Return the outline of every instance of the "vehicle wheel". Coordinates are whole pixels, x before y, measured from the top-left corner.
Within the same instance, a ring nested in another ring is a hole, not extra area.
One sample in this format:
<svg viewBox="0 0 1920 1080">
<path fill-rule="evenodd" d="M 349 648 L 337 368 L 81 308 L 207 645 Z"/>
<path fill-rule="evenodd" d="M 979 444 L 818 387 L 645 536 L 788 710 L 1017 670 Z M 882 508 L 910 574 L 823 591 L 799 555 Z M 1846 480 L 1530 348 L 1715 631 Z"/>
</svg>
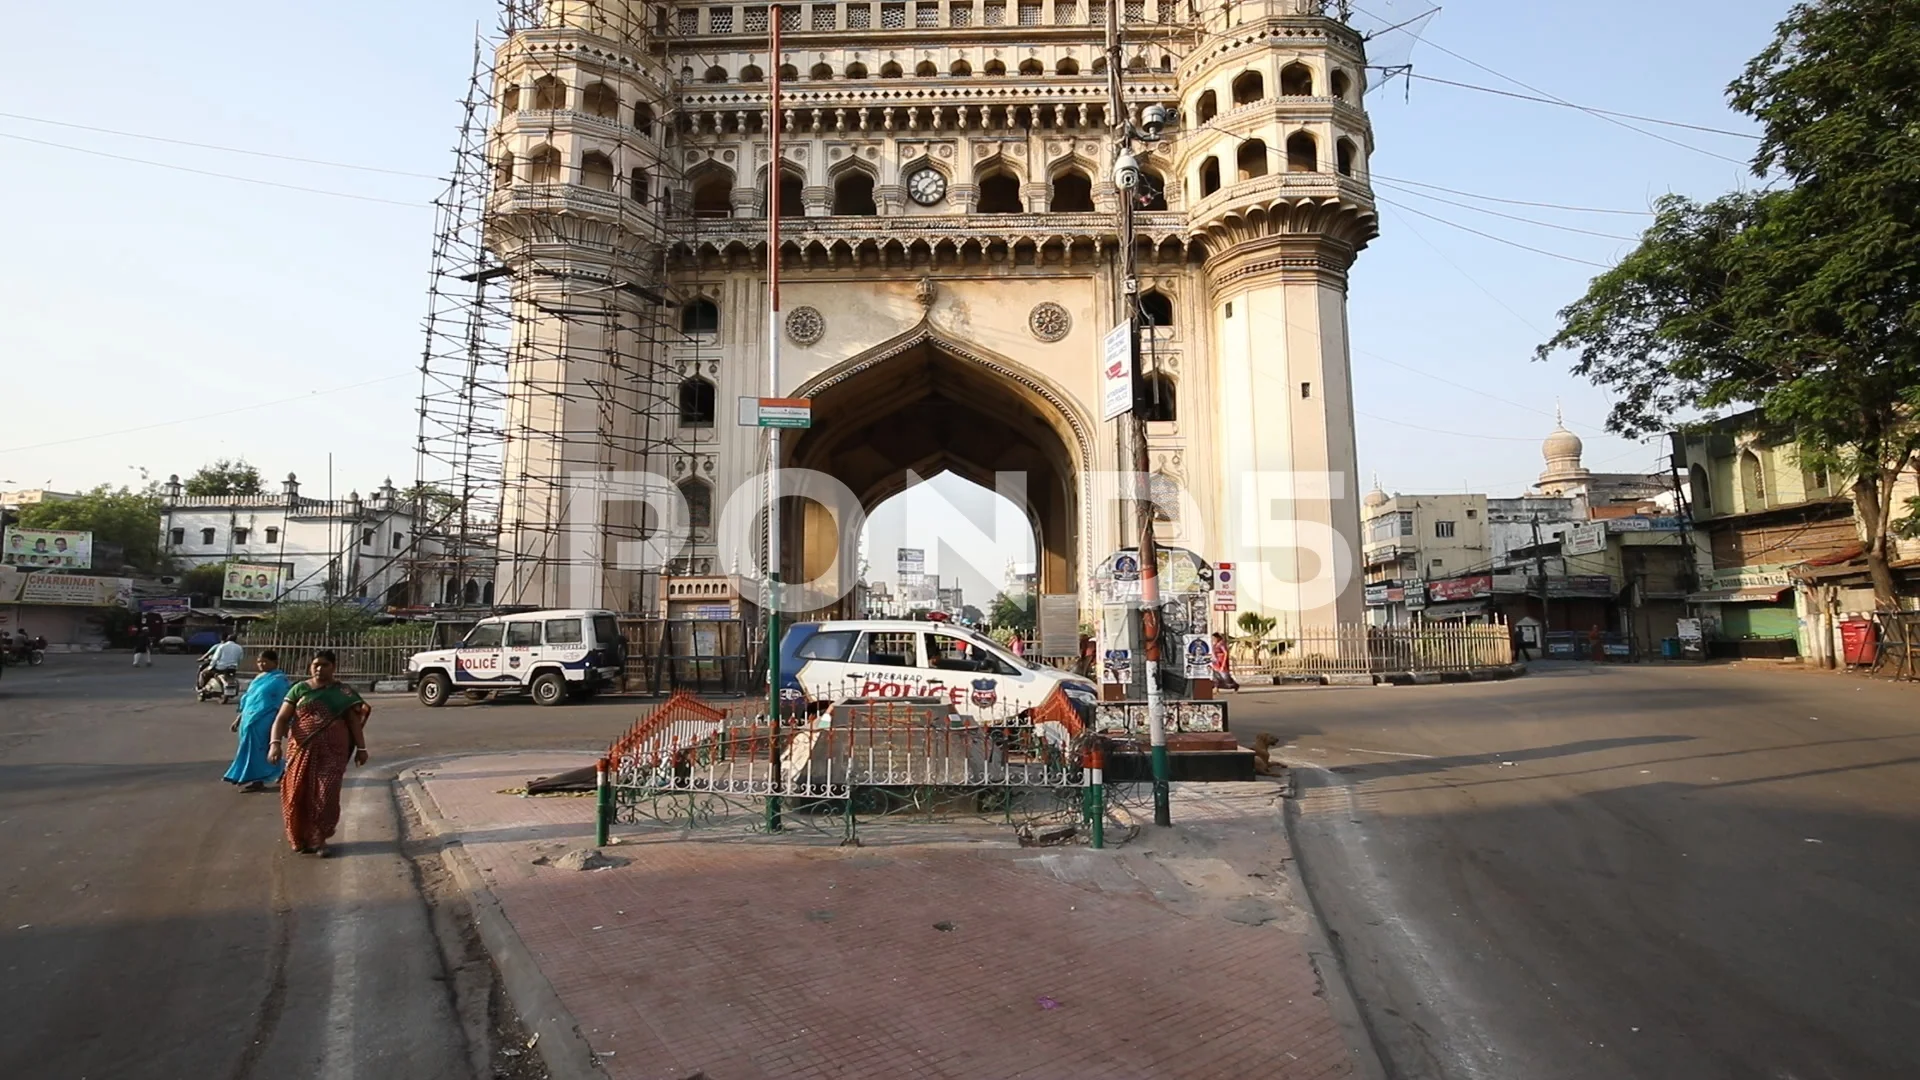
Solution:
<svg viewBox="0 0 1920 1080">
<path fill-rule="evenodd" d="M 560 675 L 550 671 L 537 676 L 531 685 L 531 694 L 536 704 L 543 706 L 555 706 L 565 702 L 567 695 L 566 680 Z"/>
<path fill-rule="evenodd" d="M 430 708 L 443 706 L 447 700 L 451 689 L 449 681 L 444 674 L 433 672 L 422 677 L 418 689 L 418 699 L 422 705 Z"/>
<path fill-rule="evenodd" d="M 42 664 L 44 660 L 44 654 L 37 650 L 30 652 L 28 662 L 30 666 L 38 666 Z"/>
</svg>

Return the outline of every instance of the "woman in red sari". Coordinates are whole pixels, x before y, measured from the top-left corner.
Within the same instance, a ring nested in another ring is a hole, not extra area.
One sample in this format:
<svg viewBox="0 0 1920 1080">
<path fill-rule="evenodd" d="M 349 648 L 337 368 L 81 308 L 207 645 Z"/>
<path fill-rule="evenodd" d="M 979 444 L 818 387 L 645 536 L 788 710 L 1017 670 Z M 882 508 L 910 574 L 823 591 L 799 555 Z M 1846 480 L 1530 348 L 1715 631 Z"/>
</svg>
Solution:
<svg viewBox="0 0 1920 1080">
<path fill-rule="evenodd" d="M 284 824 L 291 847 L 298 853 L 328 856 L 327 842 L 339 823 L 344 775 L 349 758 L 363 767 L 368 759 L 363 729 L 371 707 L 352 689 L 335 679 L 336 655 L 325 649 L 314 656 L 310 666 L 311 679 L 295 684 L 288 692 L 273 725 L 267 760 L 288 762 L 281 784 Z"/>
</svg>

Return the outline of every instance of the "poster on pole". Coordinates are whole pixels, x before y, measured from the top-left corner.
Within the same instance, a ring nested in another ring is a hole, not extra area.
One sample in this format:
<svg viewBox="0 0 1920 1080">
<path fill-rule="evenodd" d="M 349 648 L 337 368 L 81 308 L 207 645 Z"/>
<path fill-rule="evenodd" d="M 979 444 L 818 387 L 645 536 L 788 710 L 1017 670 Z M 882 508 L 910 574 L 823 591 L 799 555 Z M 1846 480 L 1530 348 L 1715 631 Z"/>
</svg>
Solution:
<svg viewBox="0 0 1920 1080">
<path fill-rule="evenodd" d="M 41 529 L 7 526 L 0 538 L 0 564 L 29 568 L 90 569 L 92 562 L 92 532 L 85 531 Z"/>
<path fill-rule="evenodd" d="M 1186 634 L 1185 649 L 1185 677 L 1191 680 L 1212 678 L 1210 636 L 1203 633 Z"/>
<path fill-rule="evenodd" d="M 1122 323 L 1111 330 L 1103 341 L 1102 364 L 1102 408 L 1104 420 L 1112 420 L 1131 411 L 1133 402 L 1132 326 L 1128 323 Z"/>
<path fill-rule="evenodd" d="M 235 563 L 227 565 L 222 594 L 223 601 L 270 602 L 277 601 L 285 588 L 290 572 L 282 566 Z"/>
<path fill-rule="evenodd" d="M 1124 685 L 1130 682 L 1132 665 L 1130 649 L 1106 649 L 1103 654 L 1101 668 L 1101 683 L 1112 685 Z"/>
</svg>

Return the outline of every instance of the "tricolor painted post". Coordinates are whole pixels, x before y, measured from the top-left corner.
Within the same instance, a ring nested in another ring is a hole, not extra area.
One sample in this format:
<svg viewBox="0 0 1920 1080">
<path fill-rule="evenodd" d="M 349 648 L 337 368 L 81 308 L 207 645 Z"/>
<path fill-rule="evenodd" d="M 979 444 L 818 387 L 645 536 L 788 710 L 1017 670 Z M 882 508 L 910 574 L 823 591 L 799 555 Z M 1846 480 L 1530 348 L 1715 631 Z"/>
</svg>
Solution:
<svg viewBox="0 0 1920 1080">
<path fill-rule="evenodd" d="M 597 760 L 596 775 L 596 846 L 606 846 L 609 842 L 613 811 L 613 804 L 611 780 L 611 761 L 604 757 Z"/>
<path fill-rule="evenodd" d="M 1090 820 L 1090 837 L 1091 847 L 1096 850 L 1104 848 L 1104 818 L 1105 814 L 1104 775 L 1105 752 L 1103 744 L 1096 739 L 1086 749 L 1084 774 L 1087 787 L 1087 803 Z"/>
<path fill-rule="evenodd" d="M 781 831 L 780 728 L 781 724 L 780 649 L 780 568 L 781 550 L 778 477 L 781 466 L 780 427 L 767 426 L 767 556 L 765 601 L 767 606 L 768 718 L 770 729 L 769 777 L 772 791 L 765 804 L 765 825 L 769 832 Z M 770 4 L 769 100 L 767 125 L 770 155 L 767 188 L 768 254 L 768 395 L 780 394 L 780 344 L 781 328 L 779 280 L 780 248 L 781 109 L 780 40 L 782 4 Z"/>
</svg>

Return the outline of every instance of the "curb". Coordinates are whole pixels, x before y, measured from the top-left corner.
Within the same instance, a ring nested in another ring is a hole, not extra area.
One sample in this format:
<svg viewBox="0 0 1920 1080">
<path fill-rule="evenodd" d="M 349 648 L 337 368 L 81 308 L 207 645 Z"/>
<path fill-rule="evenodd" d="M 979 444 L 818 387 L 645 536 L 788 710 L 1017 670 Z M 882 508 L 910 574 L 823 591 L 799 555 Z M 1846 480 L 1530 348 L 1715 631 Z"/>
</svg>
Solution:
<svg viewBox="0 0 1920 1080">
<path fill-rule="evenodd" d="M 1297 843 L 1296 824 L 1300 812 L 1296 771 L 1301 767 L 1318 768 L 1287 760 L 1287 787 L 1282 816 L 1291 857 L 1288 872 L 1299 896 L 1303 897 L 1310 913 L 1306 952 L 1320 978 L 1329 1008 L 1347 1040 L 1355 1061 L 1356 1073 L 1365 1080 L 1388 1080 L 1389 1076 L 1375 1031 L 1360 1006 L 1349 976 L 1344 956 L 1330 938 L 1319 903 L 1307 882 L 1301 847 Z"/>
<path fill-rule="evenodd" d="M 505 992 L 524 1023 L 538 1039 L 537 1050 L 552 1080 L 605 1080 L 606 1075 L 580 1029 L 578 1021 L 568 1011 L 486 884 L 485 879 L 412 767 L 395 779 L 401 796 L 410 802 L 440 845 L 441 859 L 466 896 L 477 930 L 500 975 Z"/>
</svg>

